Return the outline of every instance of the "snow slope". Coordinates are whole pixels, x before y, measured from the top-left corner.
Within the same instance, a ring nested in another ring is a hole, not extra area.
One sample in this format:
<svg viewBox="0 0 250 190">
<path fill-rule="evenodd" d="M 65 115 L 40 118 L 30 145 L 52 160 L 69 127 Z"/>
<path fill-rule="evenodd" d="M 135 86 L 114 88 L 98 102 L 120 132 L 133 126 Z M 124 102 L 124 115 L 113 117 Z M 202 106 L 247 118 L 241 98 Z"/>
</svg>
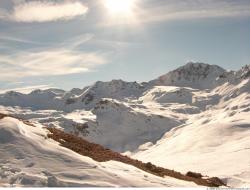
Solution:
<svg viewBox="0 0 250 190">
<path fill-rule="evenodd" d="M 128 104 L 117 101 L 118 100 L 105 99 L 97 104 L 95 108 L 91 111 L 96 117 L 95 122 L 88 122 L 88 129 L 89 134 L 85 137 L 90 141 L 95 142 L 116 151 L 123 152 L 127 150 L 131 150 L 132 151 L 137 149 L 139 145 L 149 141 L 154 143 L 167 131 L 179 125 L 184 121 L 178 120 L 171 116 L 163 116 L 152 113 L 146 113 L 142 111 L 138 111 L 134 108 L 133 108 Z"/>
<path fill-rule="evenodd" d="M 46 186 L 51 187 L 96 187 L 100 186 L 105 187 L 159 187 L 163 186 L 168 187 L 175 187 L 196 186 L 192 183 L 185 182 L 168 177 L 162 178 L 151 175 L 131 166 L 123 164 L 118 162 L 112 161 L 101 163 L 96 162 L 89 158 L 77 154 L 68 149 L 59 146 L 55 141 L 46 138 L 47 132 L 40 126 L 33 127 L 25 124 L 17 119 L 9 118 L 0 119 L 0 185 L 7 187 L 20 186 L 33 187 L 37 186 L 42 187 Z"/>
<path fill-rule="evenodd" d="M 164 167 L 173 168 L 185 172 L 190 170 L 216 176 L 227 179 L 228 185 L 235 187 L 250 187 L 250 161 L 249 157 L 250 153 L 250 120 L 249 116 L 250 106 L 250 80 L 246 79 L 237 85 L 226 84 L 213 90 L 211 93 L 216 92 L 223 97 L 218 104 L 211 107 L 205 111 L 195 115 L 190 115 L 190 119 L 185 123 L 187 124 L 175 128 L 168 132 L 154 145 L 147 147 L 143 146 L 135 153 L 133 153 L 133 157 L 142 160 L 151 162 Z"/>
</svg>

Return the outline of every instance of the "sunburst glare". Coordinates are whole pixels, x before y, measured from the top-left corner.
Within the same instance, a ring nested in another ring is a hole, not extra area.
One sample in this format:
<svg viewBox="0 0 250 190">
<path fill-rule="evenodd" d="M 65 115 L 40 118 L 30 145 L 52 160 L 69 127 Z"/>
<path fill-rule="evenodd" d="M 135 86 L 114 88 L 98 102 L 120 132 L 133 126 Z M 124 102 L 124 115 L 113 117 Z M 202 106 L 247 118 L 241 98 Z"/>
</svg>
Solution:
<svg viewBox="0 0 250 190">
<path fill-rule="evenodd" d="M 130 16 L 133 12 L 133 8 L 135 0 L 105 0 L 105 6 L 109 12 L 110 14 L 118 16 Z"/>
</svg>

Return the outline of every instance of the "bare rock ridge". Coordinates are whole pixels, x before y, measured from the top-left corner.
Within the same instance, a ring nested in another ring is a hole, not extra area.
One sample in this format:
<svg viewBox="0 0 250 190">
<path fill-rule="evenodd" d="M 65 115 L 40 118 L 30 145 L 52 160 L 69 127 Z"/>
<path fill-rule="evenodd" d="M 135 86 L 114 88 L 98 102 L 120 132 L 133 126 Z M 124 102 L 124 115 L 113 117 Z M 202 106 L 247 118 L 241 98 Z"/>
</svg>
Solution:
<svg viewBox="0 0 250 190">
<path fill-rule="evenodd" d="M 0 119 L 2 119 L 8 116 L 5 114 L 0 113 Z"/>
<path fill-rule="evenodd" d="M 126 156 L 121 155 L 121 154 L 105 148 L 100 145 L 89 142 L 81 138 L 71 134 L 66 133 L 60 130 L 53 128 L 47 128 L 51 133 L 47 136 L 58 142 L 63 146 L 72 150 L 84 156 L 87 156 L 99 162 L 104 162 L 112 160 L 118 161 L 127 164 L 132 165 L 140 169 L 158 176 L 162 177 L 166 176 L 173 177 L 178 179 L 187 181 L 191 181 L 199 185 L 211 187 L 227 186 L 223 181 L 216 177 L 204 177 L 203 175 L 192 172 L 189 172 L 185 175 L 178 172 L 160 167 L 154 165 L 149 162 L 148 163 L 144 163 L 138 160 L 132 159 Z"/>
</svg>

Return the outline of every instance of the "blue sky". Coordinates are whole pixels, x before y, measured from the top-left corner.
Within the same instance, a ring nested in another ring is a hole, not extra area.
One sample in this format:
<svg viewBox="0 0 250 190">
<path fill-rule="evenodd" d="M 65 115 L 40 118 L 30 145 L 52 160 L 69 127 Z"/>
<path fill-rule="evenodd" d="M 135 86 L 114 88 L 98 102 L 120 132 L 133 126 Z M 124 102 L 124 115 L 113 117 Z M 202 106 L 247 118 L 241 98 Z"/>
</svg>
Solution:
<svg viewBox="0 0 250 190">
<path fill-rule="evenodd" d="M 250 0 L 244 0 L 115 0 L 62 0 L 58 1 L 46 0 L 41 1 L 15 0 L 0 0 L 0 66 L 1 70 L 0 81 L 0 91 L 12 89 L 27 90 L 38 88 L 56 87 L 66 89 L 77 87 L 82 88 L 99 80 L 104 81 L 115 79 L 122 79 L 128 81 L 147 81 L 155 78 L 190 61 L 196 61 L 219 65 L 227 69 L 235 70 L 249 63 L 250 57 Z M 123 8 L 119 7 L 122 3 Z"/>
</svg>

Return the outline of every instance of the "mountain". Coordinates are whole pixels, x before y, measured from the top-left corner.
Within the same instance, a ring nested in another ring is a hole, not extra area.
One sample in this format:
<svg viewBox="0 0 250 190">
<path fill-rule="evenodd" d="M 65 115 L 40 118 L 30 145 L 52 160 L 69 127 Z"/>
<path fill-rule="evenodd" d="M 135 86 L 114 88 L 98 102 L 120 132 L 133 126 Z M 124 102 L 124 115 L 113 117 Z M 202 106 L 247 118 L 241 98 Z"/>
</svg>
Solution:
<svg viewBox="0 0 250 190">
<path fill-rule="evenodd" d="M 156 86 L 165 86 L 184 87 L 201 90 L 212 89 L 227 82 L 233 83 L 234 82 L 240 82 L 241 80 L 249 78 L 249 66 L 245 66 L 240 70 L 236 72 L 232 71 L 228 72 L 218 66 L 201 63 L 197 63 L 189 62 L 189 63 L 154 80 L 147 82 L 140 83 L 134 82 L 127 82 L 120 80 L 113 80 L 109 82 L 103 82 L 99 81 L 92 85 L 81 89 L 75 88 L 68 92 L 58 89 L 36 90 L 28 94 L 23 94 L 12 91 L 0 95 L 0 104 L 6 106 L 13 106 L 30 107 L 34 110 L 46 110 L 44 109 L 62 110 L 68 112 L 79 109 L 91 110 L 102 98 L 109 98 L 127 102 L 134 100 L 138 100 L 146 92 L 153 89 Z"/>
<path fill-rule="evenodd" d="M 250 175 L 249 161 L 248 157 L 250 144 L 249 138 L 250 128 L 250 120 L 248 116 L 250 111 L 250 65 L 246 65 L 237 71 L 227 71 L 219 66 L 200 63 L 191 63 L 191 62 L 154 80 L 142 83 L 113 80 L 109 82 L 97 82 L 82 89 L 76 88 L 66 92 L 58 89 L 40 90 L 33 91 L 29 94 L 23 94 L 16 92 L 10 92 L 0 95 L 0 113 L 5 113 L 30 122 L 36 125 L 42 125 L 56 128 L 83 138 L 91 142 L 99 144 L 105 147 L 140 160 L 183 172 L 192 171 L 222 178 L 231 187 L 248 187 Z"/>
<path fill-rule="evenodd" d="M 218 66 L 201 63 L 196 63 L 190 62 L 185 65 L 177 69 L 159 77 L 158 79 L 149 82 L 153 85 L 164 86 L 173 86 L 186 87 L 190 87 L 196 89 L 209 89 L 214 88 L 217 84 L 216 79 L 221 75 L 226 72 L 224 69 Z"/>
<path fill-rule="evenodd" d="M 79 89 L 75 88 L 68 92 L 61 90 L 56 89 L 40 90 L 35 90 L 28 94 L 24 94 L 12 91 L 8 92 L 4 94 L 0 95 L 0 104 L 7 106 L 13 106 L 30 107 L 35 110 L 55 109 L 56 110 L 71 111 L 77 109 L 86 109 L 88 110 L 94 107 L 97 102 L 104 98 L 111 98 L 121 100 L 129 99 L 138 98 L 140 94 L 144 91 L 145 87 L 137 82 L 125 82 L 121 80 L 113 80 L 109 82 L 97 82 L 91 86 L 86 87 L 83 89 Z"/>
<path fill-rule="evenodd" d="M 68 109 L 70 109 L 74 108 L 75 109 L 84 108 L 89 110 L 90 109 L 94 107 L 96 103 L 97 103 L 103 98 L 109 98 L 126 101 L 126 99 L 134 99 L 138 98 L 145 88 L 144 86 L 136 82 L 127 82 L 120 80 L 113 80 L 109 82 L 103 82 L 99 81 L 97 82 L 93 85 L 87 88 L 85 88 L 79 96 L 72 96 L 67 99 L 66 100 L 67 107 L 72 107 Z"/>
</svg>

